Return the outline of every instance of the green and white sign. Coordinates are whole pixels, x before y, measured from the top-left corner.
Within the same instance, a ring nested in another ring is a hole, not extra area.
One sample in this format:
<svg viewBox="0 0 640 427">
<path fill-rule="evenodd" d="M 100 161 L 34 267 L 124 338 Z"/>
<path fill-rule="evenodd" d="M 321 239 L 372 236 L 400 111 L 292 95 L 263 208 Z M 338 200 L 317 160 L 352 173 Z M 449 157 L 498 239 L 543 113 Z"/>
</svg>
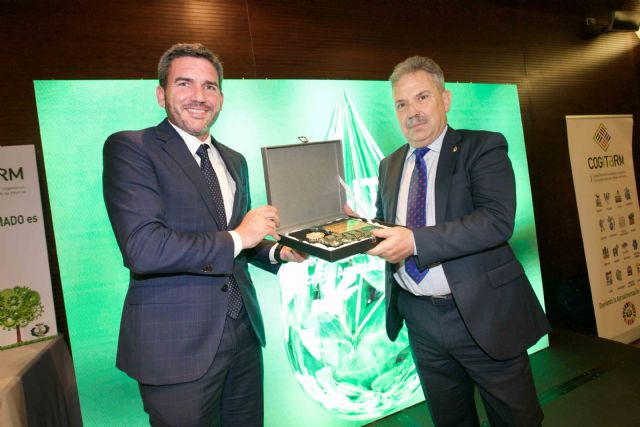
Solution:
<svg viewBox="0 0 640 427">
<path fill-rule="evenodd" d="M 43 218 L 34 145 L 0 147 L 0 350 L 57 335 L 57 330 Z"/>
</svg>

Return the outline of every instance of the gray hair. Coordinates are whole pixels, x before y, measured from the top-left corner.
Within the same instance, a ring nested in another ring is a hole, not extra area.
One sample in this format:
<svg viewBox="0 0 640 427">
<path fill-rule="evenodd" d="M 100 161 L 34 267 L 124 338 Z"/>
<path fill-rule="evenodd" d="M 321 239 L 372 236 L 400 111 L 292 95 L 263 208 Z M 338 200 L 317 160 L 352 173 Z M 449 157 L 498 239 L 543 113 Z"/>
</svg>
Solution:
<svg viewBox="0 0 640 427">
<path fill-rule="evenodd" d="M 425 71 L 431 75 L 437 87 L 441 92 L 445 90 L 444 86 L 445 82 L 443 71 L 437 63 L 428 57 L 418 56 L 413 56 L 406 59 L 395 66 L 392 73 L 389 78 L 392 85 L 393 85 L 402 77 L 407 74 L 414 73 L 420 71 Z"/>
<path fill-rule="evenodd" d="M 219 57 L 208 49 L 203 45 L 199 43 L 194 43 L 190 44 L 186 43 L 179 43 L 170 47 L 162 56 L 158 64 L 158 73 L 159 83 L 161 87 L 166 89 L 168 72 L 172 61 L 175 59 L 182 57 L 186 57 L 203 58 L 210 62 L 215 68 L 217 72 L 219 81 L 218 84 L 221 89 L 223 77 L 223 67 Z"/>
</svg>

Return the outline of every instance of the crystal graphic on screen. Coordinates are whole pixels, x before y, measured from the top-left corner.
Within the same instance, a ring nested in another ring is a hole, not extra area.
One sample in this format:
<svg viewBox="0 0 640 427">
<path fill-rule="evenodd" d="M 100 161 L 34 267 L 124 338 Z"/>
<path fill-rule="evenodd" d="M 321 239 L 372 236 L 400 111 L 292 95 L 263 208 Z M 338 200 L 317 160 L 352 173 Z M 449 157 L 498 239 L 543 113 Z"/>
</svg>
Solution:
<svg viewBox="0 0 640 427">
<path fill-rule="evenodd" d="M 352 194 L 348 194 L 348 202 L 362 217 L 371 218 L 375 217 L 375 203 L 378 179 L 377 180 L 378 166 L 383 157 L 382 152 L 367 129 L 346 93 L 343 91 L 336 104 L 325 140 L 342 140 L 344 160 L 345 180 L 352 187 Z"/>
<path fill-rule="evenodd" d="M 281 269 L 280 274 L 285 345 L 291 367 L 298 381 L 306 392 L 334 414 L 350 419 L 369 419 L 391 412 L 413 395 L 419 386 L 405 328 L 394 343 L 389 340 L 385 332 L 384 263 L 381 259 L 360 254 L 333 264 L 313 257 L 303 264 L 288 264 Z M 350 186 L 349 202 L 362 216 L 374 217 L 377 183 L 377 166 L 382 157 L 380 150 L 354 109 L 346 93 L 342 93 L 337 102 L 326 139 L 341 139 L 343 143 L 345 166 L 345 180 Z"/>
</svg>

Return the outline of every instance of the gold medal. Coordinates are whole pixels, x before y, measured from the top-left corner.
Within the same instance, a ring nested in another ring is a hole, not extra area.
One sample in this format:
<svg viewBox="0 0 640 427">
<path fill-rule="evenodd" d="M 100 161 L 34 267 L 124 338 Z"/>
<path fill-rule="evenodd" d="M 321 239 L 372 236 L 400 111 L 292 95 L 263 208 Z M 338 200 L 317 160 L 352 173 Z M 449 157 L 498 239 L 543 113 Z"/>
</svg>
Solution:
<svg viewBox="0 0 640 427">
<path fill-rule="evenodd" d="M 314 231 L 306 234 L 305 237 L 306 240 L 312 243 L 316 243 L 321 241 L 325 236 L 325 233 L 324 233 L 320 231 Z"/>
</svg>

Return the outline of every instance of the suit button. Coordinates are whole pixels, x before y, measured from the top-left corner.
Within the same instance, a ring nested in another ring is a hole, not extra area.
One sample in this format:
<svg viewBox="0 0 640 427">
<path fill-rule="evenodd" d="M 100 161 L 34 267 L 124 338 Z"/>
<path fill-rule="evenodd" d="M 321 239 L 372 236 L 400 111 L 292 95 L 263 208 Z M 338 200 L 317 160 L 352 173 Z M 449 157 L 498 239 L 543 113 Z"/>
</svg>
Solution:
<svg viewBox="0 0 640 427">
<path fill-rule="evenodd" d="M 208 273 L 212 271 L 212 267 L 208 265 L 204 267 L 203 267 L 201 271 L 205 273 Z"/>
<path fill-rule="evenodd" d="M 228 288 L 228 285 L 226 284 L 224 284 L 221 289 L 222 292 L 227 292 Z"/>
</svg>

